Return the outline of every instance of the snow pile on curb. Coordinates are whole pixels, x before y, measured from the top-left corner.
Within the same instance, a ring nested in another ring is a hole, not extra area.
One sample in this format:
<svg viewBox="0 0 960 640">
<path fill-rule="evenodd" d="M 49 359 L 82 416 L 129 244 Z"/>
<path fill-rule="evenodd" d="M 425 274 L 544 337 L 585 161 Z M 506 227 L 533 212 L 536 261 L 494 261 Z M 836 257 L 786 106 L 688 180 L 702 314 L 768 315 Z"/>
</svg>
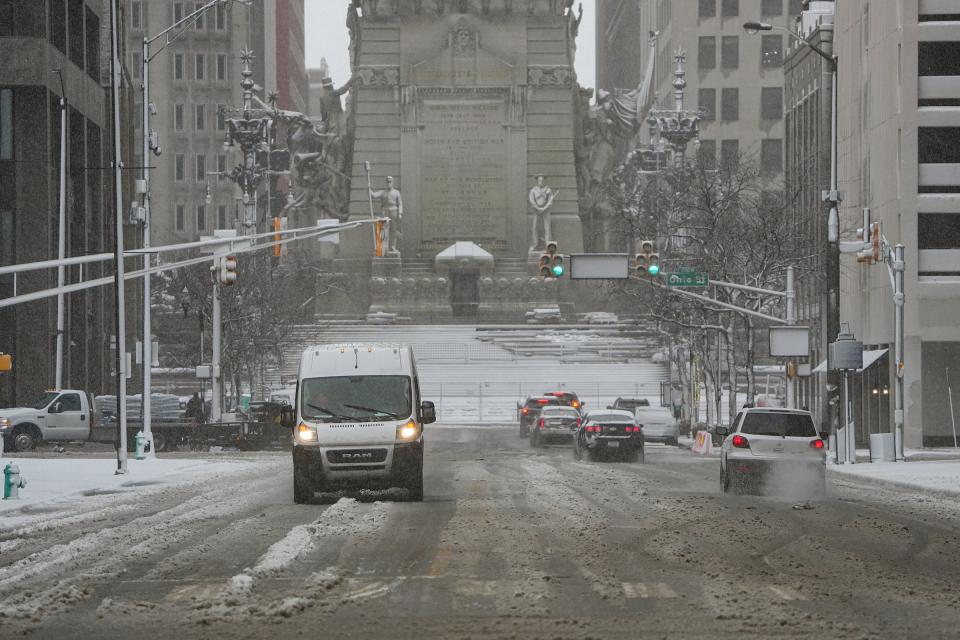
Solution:
<svg viewBox="0 0 960 640">
<path fill-rule="evenodd" d="M 955 460 L 888 463 L 860 463 L 852 465 L 827 465 L 828 470 L 835 473 L 867 481 L 928 490 L 945 494 L 960 496 L 960 461 Z"/>
</svg>

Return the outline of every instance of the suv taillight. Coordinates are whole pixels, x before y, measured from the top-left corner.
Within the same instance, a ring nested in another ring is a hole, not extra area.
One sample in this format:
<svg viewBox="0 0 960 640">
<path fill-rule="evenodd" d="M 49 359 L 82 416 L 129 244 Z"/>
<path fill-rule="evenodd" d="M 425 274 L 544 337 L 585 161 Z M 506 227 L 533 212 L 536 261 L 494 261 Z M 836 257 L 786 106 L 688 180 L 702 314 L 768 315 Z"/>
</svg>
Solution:
<svg viewBox="0 0 960 640">
<path fill-rule="evenodd" d="M 810 447 L 814 449 L 820 450 L 824 449 L 824 441 L 819 438 L 810 442 Z"/>
<path fill-rule="evenodd" d="M 520 410 L 523 415 L 527 415 L 529 413 L 529 409 L 528 407 L 524 407 Z"/>
<path fill-rule="evenodd" d="M 741 448 L 750 448 L 749 441 L 743 435 L 737 434 L 733 436 L 731 443 L 734 447 Z"/>
<path fill-rule="evenodd" d="M 544 429 L 545 427 L 545 422 L 544 418 L 540 418 L 538 423 L 538 427 L 541 429 Z"/>
</svg>

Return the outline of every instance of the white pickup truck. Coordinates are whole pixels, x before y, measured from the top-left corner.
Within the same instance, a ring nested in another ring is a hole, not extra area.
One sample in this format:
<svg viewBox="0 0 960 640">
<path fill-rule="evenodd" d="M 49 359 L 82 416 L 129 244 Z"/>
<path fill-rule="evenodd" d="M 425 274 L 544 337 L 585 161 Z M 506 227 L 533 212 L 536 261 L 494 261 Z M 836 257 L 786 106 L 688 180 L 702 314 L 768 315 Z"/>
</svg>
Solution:
<svg viewBox="0 0 960 640">
<path fill-rule="evenodd" d="M 110 442 L 115 441 L 115 427 L 100 427 L 92 395 L 80 390 L 49 390 L 29 406 L 0 409 L 0 433 L 4 440 L 4 448 L 8 450 L 24 451 L 32 449 L 41 441 L 87 441 Z"/>
</svg>

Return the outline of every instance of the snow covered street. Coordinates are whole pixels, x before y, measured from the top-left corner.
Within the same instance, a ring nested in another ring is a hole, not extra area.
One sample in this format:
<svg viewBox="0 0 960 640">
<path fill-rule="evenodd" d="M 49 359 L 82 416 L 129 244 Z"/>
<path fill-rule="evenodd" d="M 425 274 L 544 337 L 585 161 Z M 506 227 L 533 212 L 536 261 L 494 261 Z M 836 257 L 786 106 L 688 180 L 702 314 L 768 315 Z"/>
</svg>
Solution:
<svg viewBox="0 0 960 640">
<path fill-rule="evenodd" d="M 17 459 L 29 480 L 24 499 L 0 512 L 0 623 L 5 637 L 100 638 L 161 637 L 200 638 L 293 638 L 312 631 L 336 638 L 600 638 L 671 637 L 671 630 L 685 628 L 687 637 L 919 637 L 954 632 L 960 568 L 953 560 L 960 540 L 960 500 L 832 475 L 828 498 L 796 508 L 795 500 L 719 494 L 717 460 L 672 447 L 649 444 L 645 464 L 576 462 L 565 444 L 534 451 L 513 425 L 477 427 L 428 427 L 425 502 L 392 501 L 391 492 L 355 495 L 327 505 L 294 506 L 288 453 L 175 455 L 133 469 L 130 477 L 108 477 L 109 459 Z M 45 463 L 77 481 L 69 495 L 40 497 L 57 481 L 43 479 Z"/>
</svg>

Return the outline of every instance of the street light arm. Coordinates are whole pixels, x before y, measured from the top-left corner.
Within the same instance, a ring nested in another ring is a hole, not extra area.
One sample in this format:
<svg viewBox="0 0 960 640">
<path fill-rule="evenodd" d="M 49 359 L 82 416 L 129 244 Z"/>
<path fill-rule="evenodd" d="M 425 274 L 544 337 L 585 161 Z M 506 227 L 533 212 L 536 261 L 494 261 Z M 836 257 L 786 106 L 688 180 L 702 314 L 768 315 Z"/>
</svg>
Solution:
<svg viewBox="0 0 960 640">
<path fill-rule="evenodd" d="M 836 56 L 828 54 L 820 48 L 814 45 L 791 30 L 785 27 L 761 22 L 745 22 L 743 28 L 747 31 L 754 34 L 760 31 L 768 31 L 775 30 L 784 32 L 797 41 L 812 50 L 831 64 L 831 71 L 836 71 L 837 67 L 837 60 Z"/>
<path fill-rule="evenodd" d="M 186 24 L 196 20 L 199 16 L 215 6 L 220 5 L 224 6 L 233 2 L 239 2 L 246 6 L 252 5 L 253 0 L 210 0 L 206 4 L 189 14 L 152 37 L 145 37 L 144 40 L 148 45 Z M 182 35 L 183 31 L 180 32 L 169 38 L 159 50 L 149 58 L 154 57 L 167 46 L 175 41 Z"/>
</svg>

